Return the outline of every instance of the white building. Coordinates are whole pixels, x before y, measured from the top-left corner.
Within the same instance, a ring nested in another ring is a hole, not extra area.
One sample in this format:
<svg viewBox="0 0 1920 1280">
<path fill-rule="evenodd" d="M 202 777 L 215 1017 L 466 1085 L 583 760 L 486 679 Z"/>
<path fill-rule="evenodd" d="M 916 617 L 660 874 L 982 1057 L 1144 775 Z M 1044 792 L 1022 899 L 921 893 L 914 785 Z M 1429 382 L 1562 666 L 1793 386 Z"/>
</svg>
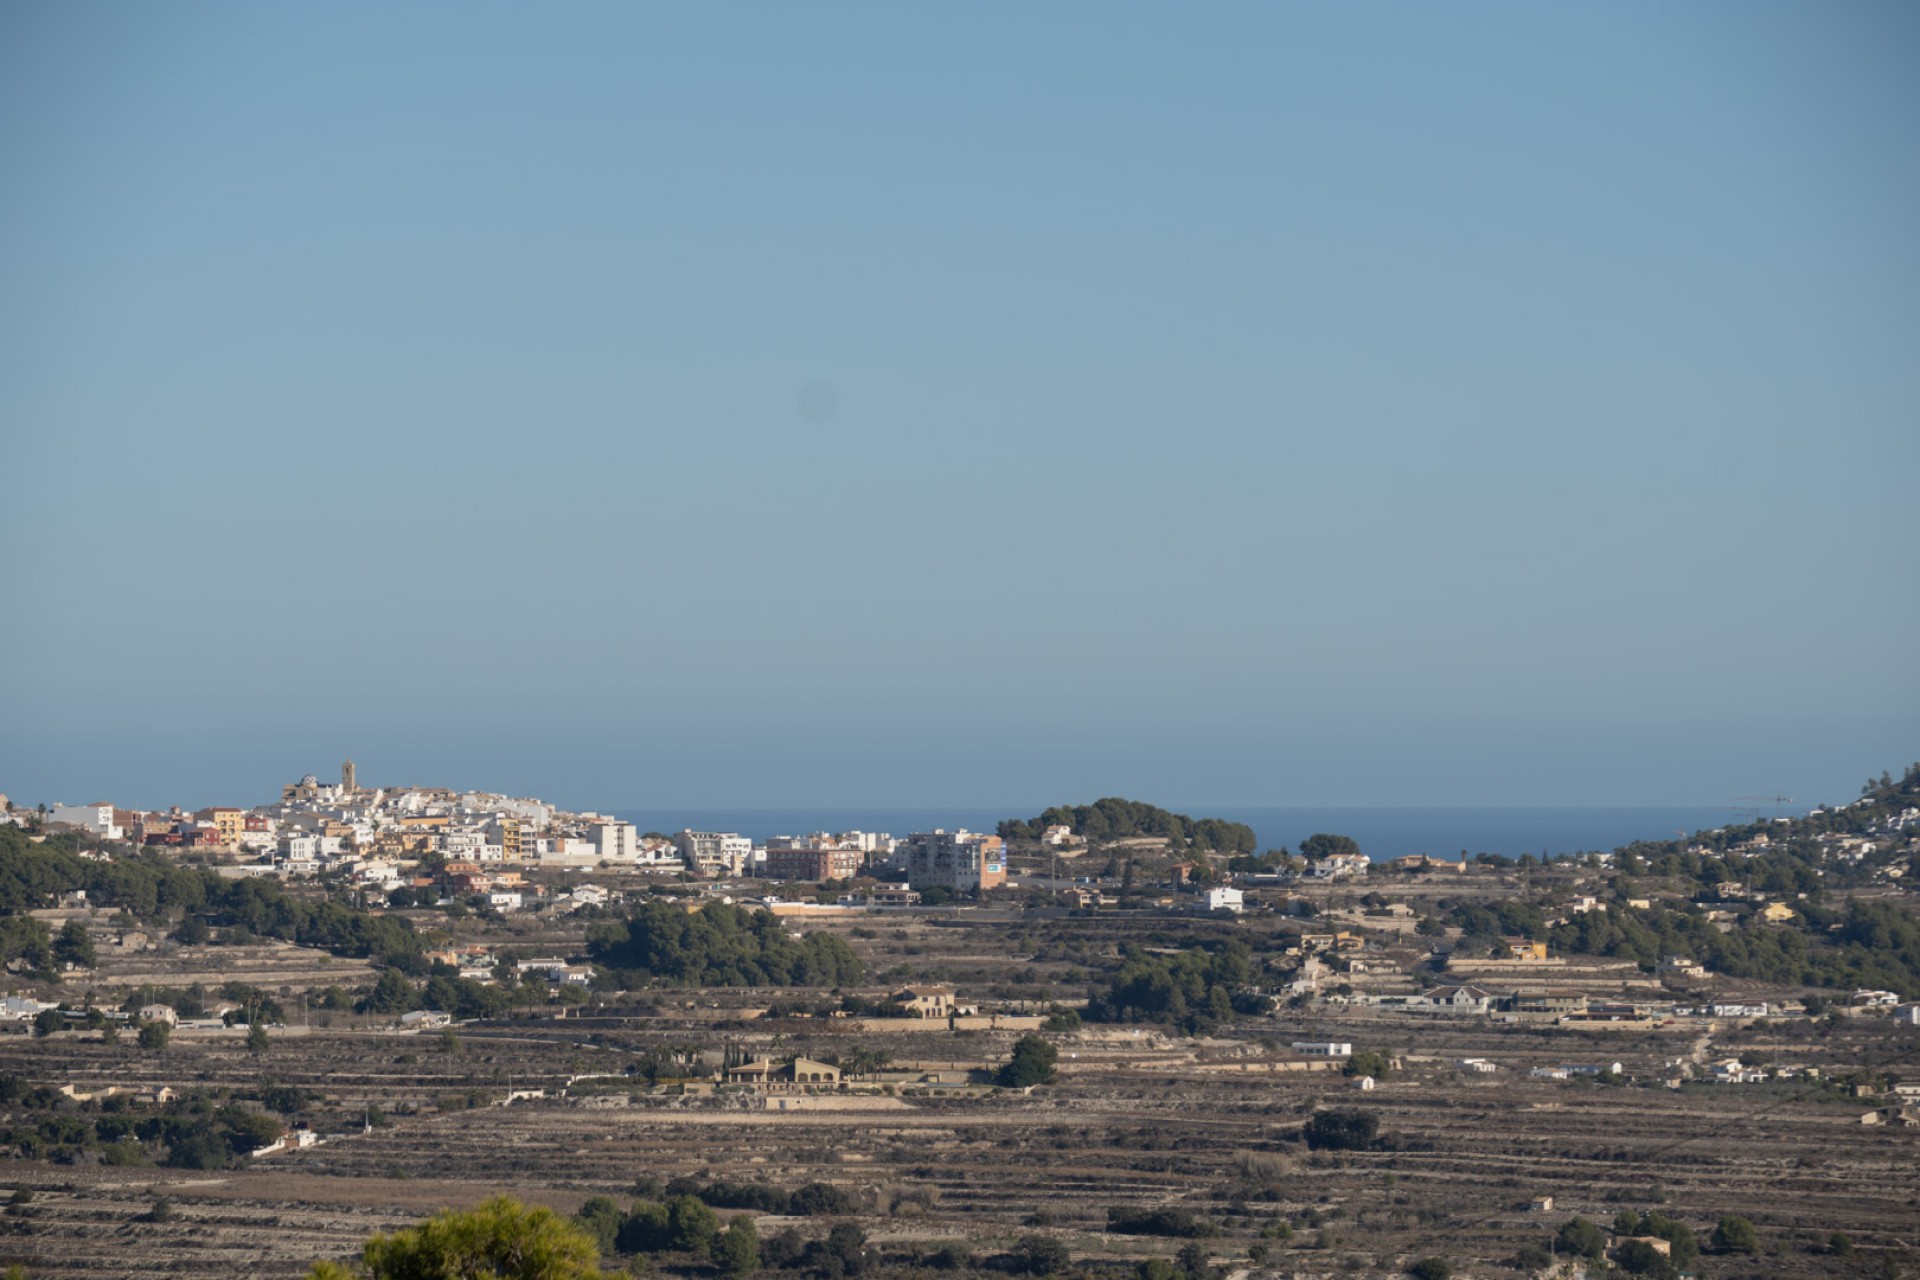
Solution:
<svg viewBox="0 0 1920 1280">
<path fill-rule="evenodd" d="M 441 831 L 438 842 L 440 851 L 451 861 L 464 861 L 485 862 L 502 860 L 500 846 L 489 846 L 485 829 L 474 827 L 453 828 L 449 827 Z"/>
<path fill-rule="evenodd" d="M 632 824 L 622 821 L 609 820 L 595 823 L 589 828 L 588 837 L 601 861 L 628 863 L 637 862 L 639 854 L 637 833 Z"/>
<path fill-rule="evenodd" d="M 0 998 L 0 1020 L 13 1021 L 26 1021 L 32 1019 L 45 1009 L 58 1007 L 54 1004 L 40 1001 L 28 997 L 6 996 Z"/>
<path fill-rule="evenodd" d="M 1716 1003 L 1710 1006 L 1711 1016 L 1718 1018 L 1729 1018 L 1766 1017 L 1769 1013 L 1769 1006 L 1763 1002 L 1753 1002 L 1733 1003 Z"/>
<path fill-rule="evenodd" d="M 1225 910 L 1238 913 L 1244 910 L 1244 897 L 1242 889 L 1229 887 L 1215 887 L 1205 890 L 1203 897 L 1205 908 L 1210 911 Z"/>
<path fill-rule="evenodd" d="M 1351 1057 L 1353 1050 L 1350 1042 L 1292 1042 L 1291 1047 L 1294 1052 L 1307 1056 L 1328 1057 Z"/>
<path fill-rule="evenodd" d="M 1320 879 L 1345 878 L 1366 875 L 1371 865 L 1371 859 L 1364 853 L 1352 854 L 1334 854 L 1309 864 L 1305 873 L 1310 877 Z"/>
<path fill-rule="evenodd" d="M 688 869 L 696 874 L 718 876 L 741 876 L 754 855 L 752 840 L 735 833 L 696 832 L 689 829 L 680 832 L 674 840 Z"/>
<path fill-rule="evenodd" d="M 106 801 L 92 804 L 73 806 L 55 804 L 47 812 L 47 821 L 81 828 L 109 840 L 125 839 L 123 831 L 114 822 L 114 806 Z"/>
</svg>

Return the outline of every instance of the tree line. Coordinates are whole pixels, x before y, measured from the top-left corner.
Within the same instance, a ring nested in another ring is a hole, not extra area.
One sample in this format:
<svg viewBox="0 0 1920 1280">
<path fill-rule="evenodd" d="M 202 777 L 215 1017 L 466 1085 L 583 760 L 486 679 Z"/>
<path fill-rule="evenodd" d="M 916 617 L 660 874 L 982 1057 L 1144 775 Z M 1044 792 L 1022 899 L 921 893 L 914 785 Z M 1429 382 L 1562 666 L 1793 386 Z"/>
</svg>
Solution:
<svg viewBox="0 0 1920 1280">
<path fill-rule="evenodd" d="M 1192 1033 L 1230 1020 L 1237 1014 L 1264 1011 L 1265 999 L 1244 992 L 1258 971 L 1252 951 L 1245 942 L 1233 937 L 1219 944 L 1190 948 L 1175 955 L 1152 954 L 1130 943 L 1124 950 L 1122 964 L 1110 980 L 1108 989 L 1090 1000 L 1085 1017 L 1096 1022 L 1148 1022 L 1176 1025 Z"/>
</svg>

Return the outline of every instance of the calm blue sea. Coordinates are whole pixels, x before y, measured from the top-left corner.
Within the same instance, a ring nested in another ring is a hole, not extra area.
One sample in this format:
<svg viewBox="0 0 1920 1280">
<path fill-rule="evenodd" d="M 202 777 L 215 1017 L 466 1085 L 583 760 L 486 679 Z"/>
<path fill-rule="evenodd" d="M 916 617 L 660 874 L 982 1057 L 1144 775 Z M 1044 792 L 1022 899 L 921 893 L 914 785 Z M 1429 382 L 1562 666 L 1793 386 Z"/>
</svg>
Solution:
<svg viewBox="0 0 1920 1280">
<path fill-rule="evenodd" d="M 1506 808 L 1226 807 L 1176 808 L 1180 812 L 1244 823 L 1255 831 L 1261 848 L 1296 847 L 1304 837 L 1319 832 L 1348 835 L 1375 858 L 1421 853 L 1450 858 L 1484 852 L 1512 856 L 1608 851 L 1637 840 L 1660 840 L 1740 821 L 1750 816 L 1725 808 L 1700 807 L 1646 808 Z M 938 827 L 992 831 L 998 821 L 1011 816 L 1032 817 L 1033 813 L 1017 808 L 887 808 L 649 809 L 621 810 L 617 815 L 642 829 L 670 833 L 686 828 L 735 832 L 763 842 L 769 836 L 857 830 L 885 832 L 897 836 Z"/>
</svg>

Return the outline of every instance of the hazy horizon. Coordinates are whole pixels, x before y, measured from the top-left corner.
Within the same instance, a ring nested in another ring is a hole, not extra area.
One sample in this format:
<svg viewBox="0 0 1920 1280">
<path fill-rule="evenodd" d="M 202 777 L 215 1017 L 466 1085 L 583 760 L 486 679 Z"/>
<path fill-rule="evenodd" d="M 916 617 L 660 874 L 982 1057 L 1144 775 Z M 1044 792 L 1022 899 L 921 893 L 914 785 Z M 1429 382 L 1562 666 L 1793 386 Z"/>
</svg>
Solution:
<svg viewBox="0 0 1920 1280">
<path fill-rule="evenodd" d="M 1239 805 L 1664 806 L 1783 793 L 1810 807 L 1920 757 L 1920 422 L 1919 9 L 1899 4 L 1157 9 L 663 9 L 588 2 L 556 10 L 464 6 L 12 5 L 0 11 L 0 458 L 0 575 L 15 609 L 0 638 L 0 790 L 23 802 L 259 803 L 352 753 L 365 778 L 541 795 L 570 807 L 765 807 L 1233 797 Z"/>
</svg>

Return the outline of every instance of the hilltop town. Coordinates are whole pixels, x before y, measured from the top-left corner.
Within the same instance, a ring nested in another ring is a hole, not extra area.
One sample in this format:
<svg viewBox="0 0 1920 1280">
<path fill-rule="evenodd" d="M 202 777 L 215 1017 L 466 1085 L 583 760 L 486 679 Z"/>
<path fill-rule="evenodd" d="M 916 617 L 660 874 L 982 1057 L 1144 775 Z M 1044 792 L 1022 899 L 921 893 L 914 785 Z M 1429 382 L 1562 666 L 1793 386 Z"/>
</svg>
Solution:
<svg viewBox="0 0 1920 1280">
<path fill-rule="evenodd" d="M 721 1264 L 709 1236 L 649 1224 L 713 1213 L 749 1217 L 759 1270 L 806 1275 L 1016 1272 L 1126 1276 L 1571 1275 L 1609 1265 L 1650 1275 L 1896 1274 L 1918 1262 L 1908 1239 L 1920 1122 L 1919 767 L 1868 783 L 1857 802 L 1568 858 L 1377 859 L 1337 833 L 1262 852 L 1244 829 L 1117 799 L 1004 821 L 996 832 L 802 833 L 759 843 L 733 832 L 641 832 L 614 816 L 464 790 L 362 786 L 350 761 L 336 784 L 308 776 L 259 807 L 137 813 L 110 805 L 8 807 L 0 832 L 0 1166 L 13 1193 L 5 1254 L 35 1275 L 301 1274 L 311 1260 L 351 1255 L 365 1235 L 501 1191 L 557 1208 L 594 1232 L 608 1262 L 695 1276 Z"/>
<path fill-rule="evenodd" d="M 760 846 L 738 833 L 683 830 L 673 835 L 637 832 L 632 824 L 597 812 L 568 812 L 541 800 L 442 788 L 360 786 L 354 761 L 347 760 L 335 785 L 309 775 L 285 787 L 279 801 L 251 808 L 224 806 L 157 812 L 121 809 L 110 803 L 49 806 L 44 813 L 9 809 L 7 820 L 54 832 L 68 831 L 106 843 L 178 855 L 190 863 L 217 867 L 223 875 L 311 879 L 383 895 L 404 889 L 438 901 L 452 899 L 501 913 L 548 905 L 548 883 L 528 873 L 596 870 L 824 883 L 878 876 L 952 894 L 995 888 L 1005 883 L 1004 843 L 998 836 L 942 830 L 899 841 L 886 834 L 855 832 L 777 837 Z"/>
</svg>

